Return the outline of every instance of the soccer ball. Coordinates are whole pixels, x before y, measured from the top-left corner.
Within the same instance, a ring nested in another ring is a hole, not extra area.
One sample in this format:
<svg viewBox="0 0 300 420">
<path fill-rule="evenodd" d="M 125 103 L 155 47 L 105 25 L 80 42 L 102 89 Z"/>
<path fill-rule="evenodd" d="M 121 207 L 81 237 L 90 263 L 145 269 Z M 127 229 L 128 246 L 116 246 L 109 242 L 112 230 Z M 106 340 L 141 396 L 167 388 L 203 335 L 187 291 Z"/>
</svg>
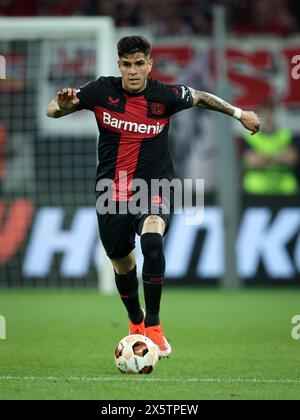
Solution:
<svg viewBox="0 0 300 420">
<path fill-rule="evenodd" d="M 133 374 L 150 374 L 155 367 L 159 359 L 158 348 L 150 339 L 142 335 L 135 334 L 137 335 L 129 335 L 125 337 L 120 341 L 115 350 L 115 362 L 117 367 L 122 373 Z"/>
</svg>

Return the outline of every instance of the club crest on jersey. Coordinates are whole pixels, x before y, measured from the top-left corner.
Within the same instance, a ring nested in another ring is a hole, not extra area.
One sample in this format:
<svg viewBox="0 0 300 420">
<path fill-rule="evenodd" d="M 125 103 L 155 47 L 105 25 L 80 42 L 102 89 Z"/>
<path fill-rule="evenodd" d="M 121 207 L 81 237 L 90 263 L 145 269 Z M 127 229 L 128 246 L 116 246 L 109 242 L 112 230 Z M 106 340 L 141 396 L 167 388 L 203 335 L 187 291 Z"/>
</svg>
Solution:
<svg viewBox="0 0 300 420">
<path fill-rule="evenodd" d="M 109 104 L 112 105 L 116 105 L 120 102 L 120 98 L 114 98 L 111 96 L 109 96 L 108 101 Z"/>
<path fill-rule="evenodd" d="M 152 114 L 156 115 L 160 115 L 164 114 L 165 110 L 165 105 L 161 103 L 153 103 L 152 102 L 151 107 Z"/>
</svg>

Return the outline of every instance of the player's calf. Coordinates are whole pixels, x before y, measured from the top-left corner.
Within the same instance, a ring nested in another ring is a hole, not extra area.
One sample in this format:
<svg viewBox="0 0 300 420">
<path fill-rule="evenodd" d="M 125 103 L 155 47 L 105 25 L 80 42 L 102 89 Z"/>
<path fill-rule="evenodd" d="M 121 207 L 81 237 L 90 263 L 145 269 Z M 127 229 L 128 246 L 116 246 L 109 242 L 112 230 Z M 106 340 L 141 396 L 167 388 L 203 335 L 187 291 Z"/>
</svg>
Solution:
<svg viewBox="0 0 300 420">
<path fill-rule="evenodd" d="M 163 249 L 163 243 L 162 236 L 157 233 L 146 233 L 141 236 L 141 245 L 144 258 L 143 270 L 142 274 L 143 278 L 144 291 L 146 310 L 145 326 L 148 327 L 160 324 L 159 323 L 159 314 L 161 297 L 165 271 L 165 259 Z"/>
<path fill-rule="evenodd" d="M 140 305 L 138 291 L 139 283 L 137 278 L 136 265 L 133 270 L 132 270 L 126 274 L 118 274 L 115 270 L 115 277 L 116 285 L 122 301 L 126 308 L 128 313 L 129 318 L 132 323 L 137 325 L 143 322 L 144 316 L 143 312 Z"/>
</svg>

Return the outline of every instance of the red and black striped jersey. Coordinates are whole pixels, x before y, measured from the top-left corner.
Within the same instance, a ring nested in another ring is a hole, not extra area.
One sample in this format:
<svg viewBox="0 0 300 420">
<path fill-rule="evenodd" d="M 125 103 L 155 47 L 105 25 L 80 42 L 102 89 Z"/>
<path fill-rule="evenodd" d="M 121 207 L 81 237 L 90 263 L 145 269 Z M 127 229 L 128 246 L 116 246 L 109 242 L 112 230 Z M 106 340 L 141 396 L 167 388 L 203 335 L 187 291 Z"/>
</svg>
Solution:
<svg viewBox="0 0 300 420">
<path fill-rule="evenodd" d="M 97 171 L 97 179 L 109 179 L 115 182 L 116 193 L 114 199 L 118 201 L 128 201 L 131 191 L 125 191 L 120 174 L 125 171 L 127 175 L 127 187 L 136 177 L 150 183 L 152 179 L 166 179 L 170 180 L 174 178 L 174 171 L 168 147 L 168 136 L 170 117 L 179 111 L 190 108 L 193 103 L 190 91 L 186 86 L 178 85 L 168 85 L 155 80 L 148 79 L 146 90 L 136 94 L 131 93 L 122 88 L 122 77 L 100 77 L 97 81 L 91 82 L 79 91 L 77 95 L 80 101 L 78 109 L 86 109 L 94 112 L 100 135 L 99 139 L 98 152 L 99 163 Z"/>
</svg>

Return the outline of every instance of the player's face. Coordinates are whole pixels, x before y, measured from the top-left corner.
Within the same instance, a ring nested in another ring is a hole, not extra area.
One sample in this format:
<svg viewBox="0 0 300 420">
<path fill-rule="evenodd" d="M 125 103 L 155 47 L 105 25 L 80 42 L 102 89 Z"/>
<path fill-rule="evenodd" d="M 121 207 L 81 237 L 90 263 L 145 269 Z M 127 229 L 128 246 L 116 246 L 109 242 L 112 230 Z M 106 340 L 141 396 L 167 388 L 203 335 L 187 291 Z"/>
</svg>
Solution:
<svg viewBox="0 0 300 420">
<path fill-rule="evenodd" d="M 152 68 L 152 60 L 149 56 L 145 56 L 142 52 L 137 52 L 137 53 L 125 55 L 119 59 L 118 64 L 122 77 L 122 82 L 123 88 L 133 93 L 138 93 L 144 90 L 146 86 L 148 76 Z"/>
</svg>

